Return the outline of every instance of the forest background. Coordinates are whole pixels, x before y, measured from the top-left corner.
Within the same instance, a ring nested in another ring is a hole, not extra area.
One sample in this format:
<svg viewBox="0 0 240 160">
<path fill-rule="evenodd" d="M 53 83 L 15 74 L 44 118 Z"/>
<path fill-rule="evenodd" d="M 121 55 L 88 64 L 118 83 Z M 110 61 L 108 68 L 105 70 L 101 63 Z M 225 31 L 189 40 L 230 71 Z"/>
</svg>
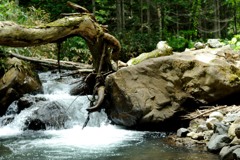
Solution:
<svg viewBox="0 0 240 160">
<path fill-rule="evenodd" d="M 156 44 L 160 41 L 167 41 L 170 46 L 176 51 L 182 51 L 186 48 L 192 48 L 195 42 L 206 42 L 207 39 L 214 38 L 218 38 L 224 43 L 232 45 L 236 49 L 240 49 L 240 36 L 239 32 L 240 26 L 240 0 L 152 0 L 70 0 L 86 8 L 93 13 L 100 24 L 108 25 L 108 31 L 119 40 L 122 46 L 122 53 L 120 59 L 125 61 L 144 52 L 148 52 L 156 48 Z M 53 21 L 59 18 L 61 13 L 70 13 L 74 12 L 71 8 L 66 5 L 67 0 L 0 0 L 0 21 L 13 21 L 20 24 L 32 26 L 39 25 Z M 61 59 L 89 63 L 91 62 L 91 55 L 84 40 L 79 37 L 74 37 L 66 40 L 63 44 L 63 48 L 64 54 L 61 55 Z M 56 58 L 56 44 L 48 44 L 42 46 L 23 48 L 12 48 L 0 46 L 0 50 L 7 52 L 13 52 L 33 57 L 37 57 Z"/>
</svg>

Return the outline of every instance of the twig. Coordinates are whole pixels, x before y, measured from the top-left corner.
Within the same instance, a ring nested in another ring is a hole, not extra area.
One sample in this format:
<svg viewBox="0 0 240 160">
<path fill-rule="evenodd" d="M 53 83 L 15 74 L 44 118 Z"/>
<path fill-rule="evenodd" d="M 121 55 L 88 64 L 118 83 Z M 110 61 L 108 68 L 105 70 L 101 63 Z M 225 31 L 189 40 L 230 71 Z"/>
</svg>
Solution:
<svg viewBox="0 0 240 160">
<path fill-rule="evenodd" d="M 189 119 L 195 119 L 207 114 L 212 112 L 215 111 L 228 107 L 229 106 L 219 106 L 221 107 L 216 107 L 214 108 L 201 113 L 198 115 L 193 117 L 192 118 L 190 114 L 185 116 L 184 117 L 184 118 Z"/>
</svg>

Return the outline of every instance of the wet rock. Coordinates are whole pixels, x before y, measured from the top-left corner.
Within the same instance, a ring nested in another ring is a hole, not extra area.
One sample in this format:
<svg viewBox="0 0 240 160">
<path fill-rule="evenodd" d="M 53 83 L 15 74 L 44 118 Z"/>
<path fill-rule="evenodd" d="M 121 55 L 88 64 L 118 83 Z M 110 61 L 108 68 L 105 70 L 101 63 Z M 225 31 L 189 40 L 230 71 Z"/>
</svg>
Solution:
<svg viewBox="0 0 240 160">
<path fill-rule="evenodd" d="M 5 146 L 1 144 L 0 145 L 0 156 L 1 154 L 0 158 L 2 156 L 10 155 L 12 152 L 10 148 Z"/>
<path fill-rule="evenodd" d="M 228 145 L 229 144 L 231 140 L 230 139 L 227 135 L 222 135 L 214 134 L 211 138 L 209 142 L 207 143 L 207 147 L 208 151 L 215 153 L 219 152 L 223 147 Z"/>
<path fill-rule="evenodd" d="M 223 135 L 228 133 L 229 126 L 219 122 L 214 124 L 215 125 L 214 128 L 214 133 L 216 133 L 220 135 Z"/>
<path fill-rule="evenodd" d="M 40 102 L 34 105 L 39 105 L 38 109 L 36 110 L 35 110 L 34 114 L 30 117 L 29 118 L 26 123 L 26 129 L 40 130 L 45 129 L 57 129 L 64 128 L 64 125 L 65 123 L 68 119 L 65 108 L 61 104 L 56 101 L 50 101 L 52 102 L 45 101 L 47 102 Z"/>
<path fill-rule="evenodd" d="M 34 97 L 28 94 L 26 94 L 18 100 L 17 104 L 18 108 L 18 112 L 16 113 L 19 113 L 26 108 L 29 108 L 32 104 L 42 101 L 46 101 L 46 98 L 42 97 Z"/>
<path fill-rule="evenodd" d="M 37 74 L 33 72 L 29 64 L 25 63 L 22 61 L 16 58 L 12 58 L 7 61 L 8 66 L 7 70 L 4 75 L 0 75 L 0 105 L 1 103 L 0 112 L 0 116 L 5 114 L 6 111 L 8 107 L 11 103 L 19 98 L 23 95 L 27 93 L 33 93 L 40 92 L 42 91 L 42 87 L 41 83 Z"/>
<path fill-rule="evenodd" d="M 240 112 L 238 113 L 229 113 L 224 117 L 223 122 L 227 123 L 231 123 L 235 121 L 239 116 L 240 118 Z"/>
<path fill-rule="evenodd" d="M 227 146 L 223 147 L 220 152 L 219 155 L 220 155 L 220 159 L 223 160 L 234 160 L 234 157 L 233 152 L 238 149 L 240 148 L 240 145 L 235 145 L 237 146 L 231 146 L 233 147 Z"/>
<path fill-rule="evenodd" d="M 240 160 L 240 148 L 237 149 L 233 151 L 233 156 L 235 160 Z"/>
<path fill-rule="evenodd" d="M 177 136 L 180 137 L 186 137 L 189 132 L 189 130 L 185 128 L 181 128 L 177 130 Z"/>
<path fill-rule="evenodd" d="M 14 119 L 14 116 L 16 116 L 12 114 L 10 115 L 6 115 L 0 118 L 0 126 L 4 126 L 11 123 Z"/>
<path fill-rule="evenodd" d="M 70 94 L 73 95 L 87 95 L 92 94 L 93 88 L 94 90 L 94 85 L 96 81 L 96 76 L 95 74 L 91 74 L 86 77 L 83 77 L 80 82 L 76 83 L 78 84 L 73 85 L 70 91 Z"/>
<path fill-rule="evenodd" d="M 46 127 L 45 123 L 38 119 L 34 119 L 30 121 L 29 120 L 28 124 L 25 124 L 28 126 L 27 129 L 32 130 L 45 130 L 46 128 Z"/>
</svg>

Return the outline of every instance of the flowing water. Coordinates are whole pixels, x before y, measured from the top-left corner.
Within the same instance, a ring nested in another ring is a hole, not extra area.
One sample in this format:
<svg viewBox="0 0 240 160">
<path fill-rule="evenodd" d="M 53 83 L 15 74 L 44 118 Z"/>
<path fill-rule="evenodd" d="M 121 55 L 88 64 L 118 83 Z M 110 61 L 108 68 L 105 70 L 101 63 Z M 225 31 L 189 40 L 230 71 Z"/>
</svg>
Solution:
<svg viewBox="0 0 240 160">
<path fill-rule="evenodd" d="M 46 103 L 35 103 L 30 107 L 23 110 L 17 115 L 17 102 L 13 102 L 9 107 L 7 114 L 0 118 L 0 159 L 3 160 L 73 160 L 144 160 L 186 160 L 211 160 L 218 159 L 217 156 L 209 153 L 183 148 L 178 148 L 167 145 L 164 141 L 166 134 L 159 132 L 135 131 L 129 130 L 110 124 L 104 111 L 94 113 L 90 114 L 90 120 L 87 126 L 83 130 L 82 127 L 87 117 L 86 109 L 89 105 L 89 100 L 90 96 L 72 96 L 68 95 L 71 85 L 69 84 L 75 80 L 71 77 L 67 77 L 59 80 L 59 75 L 49 72 L 41 73 L 39 75 L 43 83 L 44 90 L 44 94 L 28 95 L 34 97 L 44 98 L 50 101 L 58 103 L 65 108 L 65 113 L 68 117 L 64 124 L 64 127 L 59 129 L 55 129 L 50 126 L 45 130 L 35 131 L 25 129 L 26 121 L 29 117 L 33 116 L 35 111 Z M 7 124 L 3 123 L 10 117 L 14 117 L 13 121 Z"/>
</svg>

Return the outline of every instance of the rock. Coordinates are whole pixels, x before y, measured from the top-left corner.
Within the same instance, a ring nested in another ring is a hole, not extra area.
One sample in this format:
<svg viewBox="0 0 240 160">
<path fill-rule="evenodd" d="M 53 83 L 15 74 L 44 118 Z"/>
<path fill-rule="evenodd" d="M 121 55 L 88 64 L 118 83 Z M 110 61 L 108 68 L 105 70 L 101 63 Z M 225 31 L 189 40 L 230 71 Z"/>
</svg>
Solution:
<svg viewBox="0 0 240 160">
<path fill-rule="evenodd" d="M 240 118 L 236 119 L 230 126 L 228 132 L 229 137 L 233 139 L 236 135 L 235 134 L 235 129 L 239 127 L 240 127 Z"/>
<path fill-rule="evenodd" d="M 201 131 L 200 133 L 191 132 L 187 134 L 187 137 L 190 137 L 195 140 L 203 140 L 204 139 L 204 135 Z"/>
<path fill-rule="evenodd" d="M 203 132 L 208 130 L 207 126 L 205 125 L 200 124 L 197 129 L 196 132 L 198 133 Z"/>
<path fill-rule="evenodd" d="M 224 117 L 222 113 L 217 111 L 213 112 L 209 115 L 209 118 L 215 118 L 219 120 L 220 121 L 222 121 L 223 117 Z"/>
<path fill-rule="evenodd" d="M 206 47 L 206 45 L 204 43 L 200 42 L 196 42 L 194 45 L 195 48 L 198 49 L 202 49 Z"/>
<path fill-rule="evenodd" d="M 235 128 L 235 134 L 238 139 L 240 139 L 240 124 L 239 126 Z"/>
<path fill-rule="evenodd" d="M 221 43 L 219 39 L 208 39 L 207 43 L 210 48 L 218 48 L 223 46 L 223 44 Z"/>
<path fill-rule="evenodd" d="M 235 150 L 234 149 L 233 154 L 234 160 L 240 160 L 240 148 L 239 148 Z"/>
<path fill-rule="evenodd" d="M 181 128 L 177 130 L 177 136 L 180 137 L 186 137 L 189 132 L 189 130 L 185 128 Z"/>
<path fill-rule="evenodd" d="M 239 116 L 240 118 L 240 112 L 238 113 L 229 113 L 223 118 L 223 122 L 227 123 L 231 123 L 235 121 Z"/>
<path fill-rule="evenodd" d="M 207 143 L 207 147 L 208 151 L 215 153 L 219 152 L 223 147 L 228 145 L 230 142 L 230 138 L 226 135 L 222 135 L 214 134 L 211 138 L 209 142 Z"/>
<path fill-rule="evenodd" d="M 215 123 L 218 123 L 219 121 L 217 118 L 213 117 L 209 118 L 206 120 L 206 126 L 207 126 L 209 130 L 213 130 L 214 128 Z"/>
<path fill-rule="evenodd" d="M 203 132 L 204 138 L 204 140 L 209 141 L 211 138 L 213 134 L 213 130 L 210 130 Z"/>
<path fill-rule="evenodd" d="M 227 134 L 228 134 L 228 132 L 229 126 L 224 124 L 220 122 L 216 123 L 214 125 L 214 133 L 216 133 L 220 135 Z"/>
<path fill-rule="evenodd" d="M 11 155 L 12 154 L 12 150 L 8 147 L 7 147 L 4 145 L 0 144 L 0 155 L 2 156 Z"/>
<path fill-rule="evenodd" d="M 234 160 L 233 153 L 234 151 L 240 148 L 240 145 L 235 145 L 237 146 L 231 146 L 233 147 L 227 146 L 223 147 L 220 152 L 219 155 L 220 155 L 220 159 L 223 160 Z"/>
<path fill-rule="evenodd" d="M 189 126 L 188 128 L 190 128 L 188 129 L 194 132 L 201 132 L 200 129 L 200 128 L 204 128 L 205 125 L 206 127 L 206 123 L 204 119 L 199 118 L 195 119 L 194 119 L 190 121 Z"/>
<path fill-rule="evenodd" d="M 1 117 L 0 120 L 0 126 L 4 126 L 9 124 L 14 120 L 15 116 L 14 114 L 9 114 L 11 115 L 6 115 Z"/>
<path fill-rule="evenodd" d="M 216 103 L 225 97 L 240 92 L 240 81 L 239 77 L 240 69 L 232 63 L 229 63 L 225 60 L 219 58 L 216 54 L 218 52 L 224 52 L 224 48 L 219 48 L 217 49 L 205 49 L 179 53 L 175 53 L 172 55 L 148 59 L 136 65 L 122 68 L 116 72 L 107 76 L 105 83 L 107 96 L 108 106 L 106 106 L 106 112 L 113 123 L 126 126 L 142 128 L 147 127 L 152 127 L 155 129 L 162 129 L 166 127 L 173 127 L 180 128 L 181 124 L 176 125 L 176 119 L 179 119 L 184 113 L 194 111 L 197 106 L 212 103 Z"/>
<path fill-rule="evenodd" d="M 46 98 L 42 97 L 34 97 L 30 95 L 27 94 L 25 95 L 19 99 L 17 103 L 18 109 L 18 113 L 19 113 L 26 108 L 30 107 L 31 105 L 37 102 L 42 101 L 46 101 Z"/>
<path fill-rule="evenodd" d="M 236 136 L 231 142 L 230 144 L 231 146 L 236 145 L 240 145 L 240 138 L 239 140 Z"/>
<path fill-rule="evenodd" d="M 42 90 L 42 86 L 38 76 L 36 73 L 32 72 L 30 65 L 16 58 L 11 58 L 13 59 L 8 59 L 7 63 L 8 65 L 7 71 L 5 73 L 1 78 L 0 76 L 0 105 L 1 103 L 0 112 L 0 116 L 4 115 L 8 107 L 11 103 L 19 98 L 23 95 L 27 93 L 32 93 L 41 92 Z"/>
<path fill-rule="evenodd" d="M 49 101 L 51 102 L 46 101 L 42 101 L 34 105 L 39 105 L 38 109 L 36 110 L 35 111 L 33 115 L 26 121 L 26 129 L 38 130 L 47 129 L 58 129 L 63 128 L 65 123 L 68 119 L 65 108 L 61 104 L 56 101 Z"/>
</svg>

